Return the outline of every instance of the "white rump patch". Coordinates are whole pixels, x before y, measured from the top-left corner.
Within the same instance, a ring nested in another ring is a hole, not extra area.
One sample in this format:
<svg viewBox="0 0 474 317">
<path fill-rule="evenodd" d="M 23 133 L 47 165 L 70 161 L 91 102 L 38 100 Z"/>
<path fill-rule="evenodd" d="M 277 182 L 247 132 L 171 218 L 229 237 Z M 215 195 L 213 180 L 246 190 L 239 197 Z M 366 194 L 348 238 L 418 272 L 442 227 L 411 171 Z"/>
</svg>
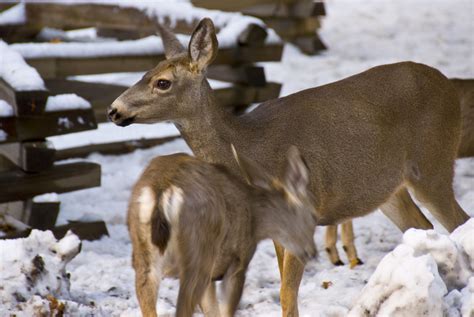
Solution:
<svg viewBox="0 0 474 317">
<path fill-rule="evenodd" d="M 161 198 L 161 205 L 163 209 L 166 219 L 171 223 L 176 221 L 182 206 L 183 200 L 183 192 L 181 188 L 172 185 L 164 192 Z"/>
<path fill-rule="evenodd" d="M 135 202 L 139 203 L 139 218 L 140 222 L 145 224 L 150 222 L 151 220 L 152 214 L 155 207 L 155 196 L 153 190 L 149 187 L 142 187 L 140 195 Z"/>
</svg>

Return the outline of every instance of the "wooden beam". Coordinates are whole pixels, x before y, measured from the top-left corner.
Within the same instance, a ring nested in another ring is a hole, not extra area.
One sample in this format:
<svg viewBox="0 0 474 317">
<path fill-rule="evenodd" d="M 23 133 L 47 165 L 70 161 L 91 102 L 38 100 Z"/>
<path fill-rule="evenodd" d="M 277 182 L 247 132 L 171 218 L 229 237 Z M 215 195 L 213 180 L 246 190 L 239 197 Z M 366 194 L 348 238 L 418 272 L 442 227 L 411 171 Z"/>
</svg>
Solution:
<svg viewBox="0 0 474 317">
<path fill-rule="evenodd" d="M 114 155 L 130 153 L 138 149 L 144 149 L 160 145 L 178 139 L 180 136 L 173 136 L 169 137 L 134 140 L 97 144 L 93 144 L 79 147 L 63 149 L 56 152 L 55 160 L 62 160 L 72 158 L 78 158 L 85 157 L 93 153 L 98 153 L 108 155 Z"/>
<path fill-rule="evenodd" d="M 49 136 L 66 134 L 81 131 L 95 129 L 97 125 L 92 109 L 78 109 L 74 110 L 51 112 L 46 112 L 41 116 L 7 117 L 0 117 L 0 129 L 4 130 L 8 138 L 0 143 L 8 142 L 34 140 L 42 139 Z"/>
<path fill-rule="evenodd" d="M 119 72 L 132 72 L 147 71 L 155 67 L 159 61 L 165 60 L 163 55 L 153 56 L 146 55 L 138 56 L 127 56 L 117 56 L 86 58 L 26 58 L 27 63 L 33 67 L 39 72 L 43 79 L 64 78 L 70 76 Z M 213 64 L 218 65 L 226 64 L 231 65 L 269 61 L 280 61 L 282 56 L 283 48 L 283 44 L 272 44 L 260 47 L 248 46 L 220 49 L 218 54 Z"/>
<path fill-rule="evenodd" d="M 242 13 L 262 18 L 278 17 L 305 18 L 314 16 L 319 15 L 320 5 L 312 0 L 300 0 L 293 3 L 285 4 L 275 1 L 272 3 L 262 4 L 242 9 Z"/>
<path fill-rule="evenodd" d="M 260 46 L 264 45 L 265 39 L 266 39 L 268 34 L 266 30 L 261 26 L 256 24 L 250 24 L 242 32 L 238 37 L 238 44 L 240 45 L 253 46 Z"/>
<path fill-rule="evenodd" d="M 52 144 L 47 141 L 33 141 L 31 142 L 12 143 L 0 144 L 0 155 L 4 156 L 21 169 L 26 172 L 38 172 L 50 168 L 54 162 L 55 150 Z"/>
<path fill-rule="evenodd" d="M 315 17 L 310 17 L 302 19 L 286 18 L 265 18 L 264 20 L 267 25 L 271 28 L 275 30 L 283 39 L 290 39 L 300 35 L 315 34 L 317 30 L 320 26 L 319 18 Z"/>
<path fill-rule="evenodd" d="M 70 222 L 69 224 L 60 226 L 50 229 L 54 235 L 56 239 L 60 239 L 64 237 L 69 230 L 76 234 L 81 240 L 96 240 L 100 238 L 105 235 L 109 235 L 106 225 L 103 221 L 96 221 L 92 222 Z M 32 229 L 28 229 L 26 230 L 6 235 L 0 237 L 0 239 L 14 239 L 28 237 Z"/>
<path fill-rule="evenodd" d="M 211 65 L 207 71 L 207 78 L 213 79 L 221 81 L 254 86 L 264 86 L 266 83 L 266 79 L 264 69 L 263 67 L 250 65 L 241 66 L 237 66 L 233 67 L 228 65 Z"/>
<path fill-rule="evenodd" d="M 43 113 L 46 103 L 48 96 L 49 95 L 47 91 L 43 90 L 21 91 L 17 91 L 6 82 L 0 78 L 0 99 L 2 99 L 9 103 L 13 108 L 15 116 L 23 116 L 39 114 Z"/>
<path fill-rule="evenodd" d="M 74 93 L 82 97 L 90 102 L 94 112 L 95 119 L 99 122 L 104 122 L 108 120 L 106 114 L 106 108 L 121 94 L 129 87 L 124 86 L 98 83 L 85 82 L 62 79 L 49 79 L 44 82 L 52 94 L 61 94 Z"/>
<path fill-rule="evenodd" d="M 25 223 L 31 227 L 37 229 L 44 230 L 53 229 L 55 225 L 60 208 L 60 201 L 52 202 L 34 202 L 32 198 L 26 201 L 25 207 L 26 215 Z"/>
<path fill-rule="evenodd" d="M 303 53 L 311 55 L 315 54 L 323 50 L 327 49 L 326 45 L 322 41 L 317 34 L 312 34 L 314 35 L 308 35 L 298 36 L 290 40 L 290 42 L 297 46 Z"/>
<path fill-rule="evenodd" d="M 52 192 L 60 193 L 73 191 L 93 187 L 100 186 L 100 165 L 93 163 L 80 162 L 75 163 L 56 165 L 50 169 L 39 173 L 26 173 L 17 168 L 17 170 L 4 172 L 0 174 L 0 202 L 14 201 L 27 199 L 37 195 Z"/>
<path fill-rule="evenodd" d="M 240 11 L 245 8 L 253 6 L 271 3 L 275 3 L 275 0 L 245 0 L 233 1 L 211 0 L 192 0 L 193 5 L 199 7 L 224 11 Z M 279 3 L 286 4 L 295 2 L 298 0 L 278 0 Z"/>
</svg>

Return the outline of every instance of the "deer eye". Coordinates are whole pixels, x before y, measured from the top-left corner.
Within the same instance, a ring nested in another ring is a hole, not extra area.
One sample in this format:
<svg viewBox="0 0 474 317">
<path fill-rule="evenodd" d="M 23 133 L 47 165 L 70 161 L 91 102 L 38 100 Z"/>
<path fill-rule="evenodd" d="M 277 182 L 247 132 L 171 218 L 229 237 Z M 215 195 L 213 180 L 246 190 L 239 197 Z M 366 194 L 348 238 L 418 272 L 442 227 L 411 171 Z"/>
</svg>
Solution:
<svg viewBox="0 0 474 317">
<path fill-rule="evenodd" d="M 159 79 L 156 83 L 156 87 L 161 90 L 166 90 L 170 88 L 171 84 L 172 83 L 168 80 L 164 79 Z"/>
</svg>

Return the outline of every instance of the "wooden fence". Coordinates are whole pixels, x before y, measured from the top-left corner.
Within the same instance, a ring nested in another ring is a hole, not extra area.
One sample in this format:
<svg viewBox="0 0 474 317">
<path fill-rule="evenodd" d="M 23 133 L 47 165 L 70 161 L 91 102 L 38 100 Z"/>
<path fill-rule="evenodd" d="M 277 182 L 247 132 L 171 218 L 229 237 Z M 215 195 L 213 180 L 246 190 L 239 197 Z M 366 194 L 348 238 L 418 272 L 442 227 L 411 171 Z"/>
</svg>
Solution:
<svg viewBox="0 0 474 317">
<path fill-rule="evenodd" d="M 66 56 L 49 54 L 60 46 L 75 45 L 78 40 L 68 37 L 68 30 L 94 26 L 98 36 L 113 37 L 120 41 L 139 41 L 144 37 L 155 34 L 157 21 L 137 8 L 120 7 L 111 5 L 83 4 L 70 5 L 26 3 L 24 6 L 26 21 L 18 24 L 0 25 L 0 37 L 18 52 L 22 53 L 21 43 L 31 43 L 22 54 L 28 64 L 36 69 L 43 79 L 47 90 L 35 91 L 16 91 L 4 81 L 0 81 L 0 98 L 15 106 L 15 117 L 0 117 L 0 128 L 8 135 L 0 144 L 0 204 L 0 214 L 8 209 L 9 213 L 34 228 L 53 229 L 59 235 L 64 232 L 65 227 L 53 227 L 59 211 L 59 202 L 36 202 L 32 197 L 49 192 L 60 193 L 100 185 L 100 165 L 85 162 L 56 165 L 54 161 L 74 157 L 84 157 L 93 152 L 120 154 L 170 141 L 177 137 L 173 137 L 145 140 L 137 140 L 91 145 L 57 151 L 44 139 L 49 136 L 71 133 L 96 128 L 96 122 L 106 122 L 106 107 L 128 87 L 103 83 L 94 83 L 68 79 L 69 76 L 122 72 L 141 72 L 149 70 L 165 57 L 162 53 L 102 54 L 95 56 L 72 54 Z M 280 61 L 283 48 L 282 42 L 267 40 L 268 30 L 260 23 L 251 23 L 236 36 L 235 43 L 220 48 L 217 58 L 208 71 L 209 78 L 229 83 L 224 87 L 215 90 L 217 100 L 223 105 L 239 113 L 252 104 L 278 97 L 282 85 L 266 81 L 264 68 L 255 64 L 264 61 Z M 74 93 L 91 102 L 92 109 L 80 109 L 50 112 L 44 112 L 44 106 L 49 95 Z M 68 225 L 84 237 L 97 238 L 107 231 L 105 225 L 100 221 L 92 224 L 72 223 Z M 161 18 L 161 23 L 166 24 L 178 33 L 190 34 L 199 20 Z M 35 45 L 42 45 L 46 54 L 27 54 L 35 49 Z M 28 234 L 28 231 L 10 233 L 9 238 Z M 47 28 L 54 28 L 55 32 L 42 32 Z M 75 124 L 65 125 L 60 122 L 71 122 Z M 0 6 L 1 10 L 12 6 Z M 216 24 L 218 30 L 222 27 Z"/>
</svg>

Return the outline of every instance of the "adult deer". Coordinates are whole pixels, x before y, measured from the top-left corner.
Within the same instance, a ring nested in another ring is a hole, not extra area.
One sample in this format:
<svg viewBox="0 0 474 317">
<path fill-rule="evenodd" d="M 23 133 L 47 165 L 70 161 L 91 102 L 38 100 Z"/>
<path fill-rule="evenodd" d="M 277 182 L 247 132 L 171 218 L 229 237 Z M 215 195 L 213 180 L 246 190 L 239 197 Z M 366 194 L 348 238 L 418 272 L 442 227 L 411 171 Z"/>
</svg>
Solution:
<svg viewBox="0 0 474 317">
<path fill-rule="evenodd" d="M 235 144 L 240 151 L 269 170 L 281 170 L 285 160 L 281 154 L 292 145 L 297 146 L 307 161 L 310 172 L 310 188 L 315 198 L 315 207 L 319 225 L 332 225 L 367 214 L 379 207 L 403 232 L 411 227 L 428 229 L 433 227 L 410 198 L 408 189 L 412 190 L 417 199 L 424 204 L 441 224 L 450 232 L 469 218 L 455 200 L 452 187 L 453 167 L 460 136 L 460 109 L 458 97 L 454 87 L 440 72 L 427 66 L 408 62 L 380 66 L 331 84 L 306 90 L 281 98 L 265 102 L 252 112 L 236 117 L 217 104 L 205 75 L 205 69 L 217 55 L 217 41 L 212 21 L 203 18 L 192 35 L 187 51 L 170 31 L 163 29 L 162 34 L 167 59 L 145 74 L 142 79 L 116 99 L 109 109 L 109 118 L 118 125 L 124 126 L 134 123 L 173 122 L 197 157 L 209 162 L 220 163 L 236 171 L 237 167 L 228 145 Z M 282 280 L 280 296 L 283 314 L 287 316 L 298 316 L 297 295 L 304 267 L 292 254 L 276 244 L 276 249 Z"/>
<path fill-rule="evenodd" d="M 317 254 L 313 236 L 316 222 L 312 200 L 308 192 L 308 171 L 297 149 L 293 147 L 289 152 L 284 177 L 280 179 L 273 178 L 251 161 L 235 153 L 236 159 L 250 185 L 245 183 L 222 165 L 208 163 L 185 154 L 177 154 L 154 158 L 135 185 L 129 205 L 128 222 L 133 248 L 133 265 L 136 275 L 136 292 L 143 315 L 147 317 L 157 316 L 156 303 L 160 279 L 165 276 L 177 276 L 180 280 L 176 316 L 191 316 L 199 302 L 206 316 L 220 316 L 213 280 L 223 280 L 225 306 L 224 316 L 233 316 L 240 300 L 245 280 L 246 270 L 260 240 L 270 238 L 280 243 L 304 262 Z"/>
</svg>

